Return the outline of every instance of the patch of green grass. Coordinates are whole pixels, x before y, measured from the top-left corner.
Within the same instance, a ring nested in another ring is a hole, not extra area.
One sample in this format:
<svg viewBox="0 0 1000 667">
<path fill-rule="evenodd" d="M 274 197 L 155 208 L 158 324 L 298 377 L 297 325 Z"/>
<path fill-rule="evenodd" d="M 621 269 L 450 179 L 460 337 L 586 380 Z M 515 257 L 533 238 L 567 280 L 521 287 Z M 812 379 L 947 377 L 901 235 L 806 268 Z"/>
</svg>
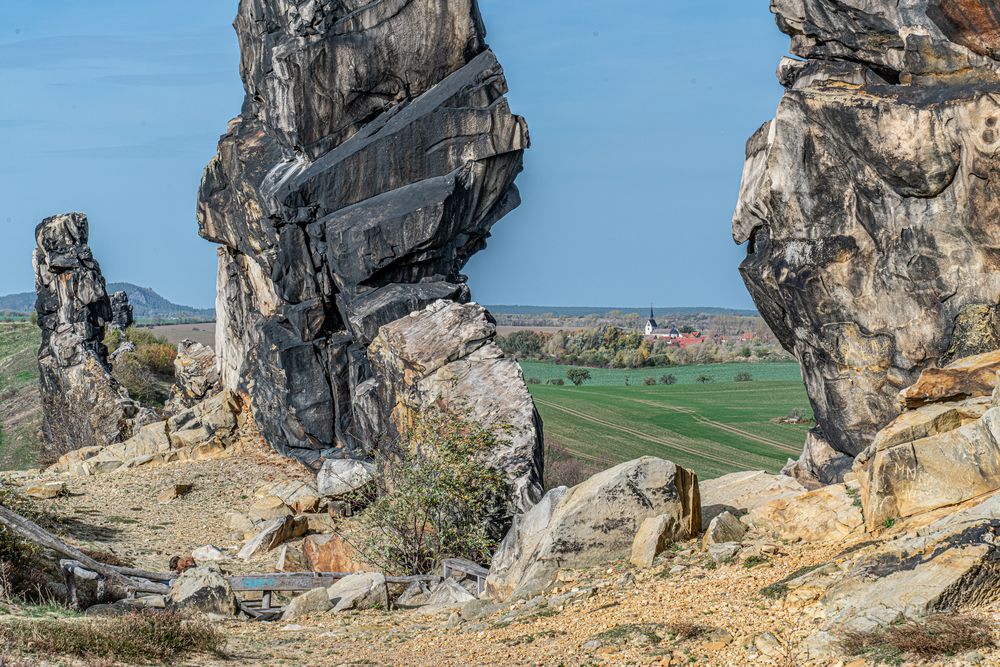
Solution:
<svg viewBox="0 0 1000 667">
<path fill-rule="evenodd" d="M 883 523 L 883 528 L 887 530 L 892 528 L 895 524 L 897 520 L 896 518 L 887 518 Z"/>
<path fill-rule="evenodd" d="M 696 472 L 703 480 L 742 470 L 779 471 L 789 458 L 799 455 L 809 426 L 805 424 L 785 424 L 778 421 L 794 409 L 807 409 L 808 402 L 801 380 L 775 380 L 746 383 L 724 382 L 628 387 L 596 384 L 581 386 L 530 385 L 529 389 L 544 421 L 547 439 L 559 444 L 561 449 L 590 465 L 605 468 L 646 455 L 664 458 Z M 524 362 L 527 375 L 535 371 L 530 364 L 548 368 L 555 365 Z M 591 369 L 599 380 L 601 373 L 622 374 L 621 370 Z M 695 375 L 698 367 L 682 367 Z M 770 368 L 782 364 L 761 364 Z"/>
<path fill-rule="evenodd" d="M 675 377 L 677 385 L 696 384 L 699 377 L 704 376 L 717 383 L 730 383 L 737 374 L 749 373 L 754 378 L 753 382 L 741 384 L 752 384 L 763 381 L 789 381 L 801 383 L 801 374 L 797 362 L 768 362 L 754 363 L 737 362 L 731 363 L 625 369 L 587 368 L 591 376 L 583 386 L 625 386 L 626 376 L 631 386 L 642 385 L 645 378 L 650 377 L 658 378 L 662 375 L 668 374 Z M 551 379 L 560 379 L 567 380 L 566 370 L 582 367 L 557 364 L 551 362 L 524 360 L 520 362 L 525 378 L 535 378 L 544 383 Z M 805 407 L 809 403 L 804 403 L 796 407 Z"/>
<path fill-rule="evenodd" d="M 657 645 L 663 642 L 663 638 L 657 633 L 665 627 L 658 623 L 647 623 L 643 624 L 623 624 L 592 636 L 589 641 L 596 642 L 603 646 L 615 646 L 629 643 L 633 643 L 637 640 L 647 644 Z"/>
<path fill-rule="evenodd" d="M 748 557 L 744 560 L 742 564 L 745 569 L 750 569 L 759 565 L 765 564 L 769 561 L 765 556 L 759 555 L 753 555 Z"/>
<path fill-rule="evenodd" d="M 815 570 L 822 566 L 821 565 L 808 566 L 800 568 L 776 583 L 764 587 L 759 591 L 761 595 L 770 599 L 778 599 L 783 598 L 787 595 L 788 589 L 788 583 L 799 577 Z"/>
<path fill-rule="evenodd" d="M 37 391 L 38 375 L 36 355 L 40 340 L 39 329 L 32 324 L 3 322 L 0 326 L 0 470 L 31 468 L 36 464 L 39 448 L 38 434 L 41 412 Z"/>
</svg>

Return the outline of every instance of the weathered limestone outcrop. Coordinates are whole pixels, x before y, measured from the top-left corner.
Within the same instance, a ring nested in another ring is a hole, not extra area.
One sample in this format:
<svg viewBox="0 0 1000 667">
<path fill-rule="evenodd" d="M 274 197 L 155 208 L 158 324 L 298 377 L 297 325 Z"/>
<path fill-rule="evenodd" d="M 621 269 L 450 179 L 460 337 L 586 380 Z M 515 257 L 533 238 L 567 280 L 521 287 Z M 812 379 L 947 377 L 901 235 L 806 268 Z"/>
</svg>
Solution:
<svg viewBox="0 0 1000 667">
<path fill-rule="evenodd" d="M 1000 157 L 1000 40 L 994 3 L 980 0 L 947 3 L 934 0 L 883 3 L 866 0 L 773 0 L 778 26 L 792 38 L 792 53 L 803 60 L 783 59 L 777 73 L 786 90 L 776 115 L 748 141 L 741 193 L 733 221 L 734 240 L 749 245 L 740 271 L 760 311 L 782 343 L 800 362 L 818 424 L 807 448 L 822 448 L 853 457 L 866 449 L 878 431 L 899 414 L 898 392 L 914 382 L 922 370 L 997 348 L 1000 229 L 994 223 L 1000 211 Z M 843 466 L 817 472 L 830 483 Z"/>
<path fill-rule="evenodd" d="M 242 0 L 235 25 L 240 41 L 246 98 L 241 115 L 232 122 L 204 176 L 199 203 L 200 235 L 222 246 L 219 251 L 217 351 L 223 386 L 248 395 L 255 421 L 272 447 L 318 468 L 322 458 L 364 458 L 376 442 L 399 434 L 384 431 L 386 403 L 372 402 L 369 380 L 382 381 L 369 359 L 369 348 L 383 327 L 439 301 L 467 302 L 470 294 L 460 269 L 484 245 L 493 225 L 520 202 L 514 182 L 529 142 L 525 121 L 508 110 L 504 73 L 486 44 L 484 27 L 475 0 L 392 0 L 377 2 Z M 479 393 L 514 396 L 512 406 L 494 405 L 519 422 L 529 398 L 519 375 L 497 372 L 497 358 L 484 355 L 483 341 L 447 361 L 465 363 L 469 379 L 507 384 L 478 387 Z M 541 434 L 536 428 L 513 477 L 531 479 L 519 487 L 521 510 L 539 497 Z"/>
<path fill-rule="evenodd" d="M 690 539 L 701 533 L 701 505 L 697 476 L 671 462 L 652 457 L 644 457 L 607 470 L 570 489 L 563 487 L 551 490 L 529 511 L 517 517 L 492 560 L 487 586 L 491 596 L 500 599 L 539 593 L 552 584 L 561 568 L 587 567 L 632 556 L 634 542 L 645 520 L 662 517 L 654 541 L 659 543 Z"/>
<path fill-rule="evenodd" d="M 67 452 L 83 447 L 101 447 L 121 442 L 132 436 L 133 419 L 140 413 L 139 406 L 129 398 L 128 393 L 111 375 L 107 348 L 102 343 L 107 325 L 128 326 L 131 322 L 131 308 L 124 293 L 115 294 L 113 299 L 106 293 L 105 280 L 88 244 L 89 228 L 87 217 L 79 212 L 47 218 L 36 229 L 37 248 L 34 254 L 37 298 L 36 307 L 42 339 L 39 355 L 40 384 L 43 409 L 43 430 L 46 446 L 52 452 Z"/>
</svg>

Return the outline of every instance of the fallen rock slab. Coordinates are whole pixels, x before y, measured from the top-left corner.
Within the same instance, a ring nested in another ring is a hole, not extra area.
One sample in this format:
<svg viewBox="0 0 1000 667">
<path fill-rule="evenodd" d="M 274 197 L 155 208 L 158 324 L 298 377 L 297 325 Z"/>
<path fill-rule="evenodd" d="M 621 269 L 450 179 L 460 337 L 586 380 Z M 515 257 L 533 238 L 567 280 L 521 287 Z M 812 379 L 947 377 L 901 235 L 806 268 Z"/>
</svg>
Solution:
<svg viewBox="0 0 1000 667">
<path fill-rule="evenodd" d="M 284 516 L 273 520 L 243 546 L 238 555 L 242 560 L 249 560 L 258 554 L 265 553 L 288 541 L 304 535 L 308 527 L 307 522 L 296 517 Z"/>
<path fill-rule="evenodd" d="M 738 542 L 743 538 L 746 533 L 746 526 L 739 521 L 731 512 L 726 511 L 711 520 L 703 538 L 703 542 L 706 547 L 715 544 Z"/>
<path fill-rule="evenodd" d="M 645 519 L 666 515 L 668 524 L 667 539 L 682 540 L 698 534 L 702 528 L 697 476 L 670 462 L 652 457 L 644 457 L 607 470 L 570 489 L 560 487 L 547 493 L 540 502 L 525 514 L 517 516 L 492 561 L 487 586 L 491 596 L 500 599 L 540 592 L 553 582 L 560 568 L 585 567 L 629 557 L 636 534 Z"/>
<path fill-rule="evenodd" d="M 1000 350 L 997 350 L 960 359 L 942 368 L 930 368 L 923 371 L 916 382 L 900 392 L 900 401 L 905 408 L 914 408 L 925 404 L 991 395 L 997 384 L 997 373 L 1000 369 Z"/>
<path fill-rule="evenodd" d="M 791 477 L 768 473 L 764 471 L 749 471 L 733 473 L 699 483 L 699 489 L 702 506 L 702 521 L 708 522 L 726 510 L 738 516 L 755 507 L 780 499 L 793 497 L 805 493 L 808 489 Z"/>
<path fill-rule="evenodd" d="M 367 461 L 340 459 L 325 460 L 317 476 L 318 493 L 323 496 L 334 498 L 345 496 L 364 487 L 373 481 L 375 473 L 375 465 Z"/>
<path fill-rule="evenodd" d="M 676 532 L 670 521 L 670 517 L 666 515 L 647 518 L 641 524 L 633 542 L 630 561 L 635 566 L 641 568 L 648 568 L 652 566 L 656 556 L 663 552 L 672 541 L 671 536 Z"/>
<path fill-rule="evenodd" d="M 281 621 L 289 621 L 297 619 L 301 617 L 328 611 L 333 607 L 327 588 L 320 587 L 297 596 L 288 605 L 282 615 Z"/>
<path fill-rule="evenodd" d="M 194 567 L 186 570 L 172 582 L 167 599 L 168 607 L 207 614 L 234 615 L 238 609 L 236 597 L 225 577 L 218 570 L 207 567 Z"/>
<path fill-rule="evenodd" d="M 24 492 L 28 497 L 47 500 L 58 498 L 66 493 L 66 485 L 62 482 L 49 482 L 32 485 L 27 487 Z"/>
<path fill-rule="evenodd" d="M 752 509 L 743 517 L 743 521 L 755 531 L 783 539 L 811 542 L 833 542 L 842 541 L 848 536 L 863 529 L 864 521 L 860 504 L 857 500 L 857 486 L 851 492 L 845 484 L 829 486 L 790 498 L 778 499 Z"/>
<path fill-rule="evenodd" d="M 355 609 L 388 608 L 388 593 L 385 577 L 379 573 L 360 573 L 345 577 L 327 589 L 329 599 L 333 605 L 333 612 L 340 612 Z"/>
</svg>

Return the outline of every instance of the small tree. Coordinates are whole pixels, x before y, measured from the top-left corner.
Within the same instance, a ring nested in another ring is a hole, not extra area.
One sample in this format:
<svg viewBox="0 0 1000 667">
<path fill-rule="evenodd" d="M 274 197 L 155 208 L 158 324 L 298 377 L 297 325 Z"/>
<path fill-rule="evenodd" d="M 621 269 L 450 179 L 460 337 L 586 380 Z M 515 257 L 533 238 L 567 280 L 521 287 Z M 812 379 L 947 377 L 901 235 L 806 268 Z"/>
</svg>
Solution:
<svg viewBox="0 0 1000 667">
<path fill-rule="evenodd" d="M 670 374 L 665 374 L 660 376 L 659 380 L 660 384 L 667 385 L 673 385 L 677 383 L 677 379 L 674 375 Z"/>
<path fill-rule="evenodd" d="M 646 377 L 644 380 L 644 385 L 649 386 L 653 386 L 657 384 L 657 382 L 656 378 L 652 377 Z"/>
<path fill-rule="evenodd" d="M 567 378 L 576 386 L 579 386 L 591 378 L 590 370 L 579 368 L 569 368 L 566 373 Z"/>
<path fill-rule="evenodd" d="M 560 378 L 557 378 L 553 379 L 548 379 L 547 384 L 551 385 L 562 386 L 565 384 L 564 380 Z"/>
<path fill-rule="evenodd" d="M 748 372 L 739 372 L 734 377 L 734 382 L 752 382 L 753 378 L 752 374 Z"/>
<path fill-rule="evenodd" d="M 699 383 L 709 383 L 713 381 L 712 377 L 708 376 L 709 375 L 702 374 L 697 377 L 696 380 Z"/>
</svg>

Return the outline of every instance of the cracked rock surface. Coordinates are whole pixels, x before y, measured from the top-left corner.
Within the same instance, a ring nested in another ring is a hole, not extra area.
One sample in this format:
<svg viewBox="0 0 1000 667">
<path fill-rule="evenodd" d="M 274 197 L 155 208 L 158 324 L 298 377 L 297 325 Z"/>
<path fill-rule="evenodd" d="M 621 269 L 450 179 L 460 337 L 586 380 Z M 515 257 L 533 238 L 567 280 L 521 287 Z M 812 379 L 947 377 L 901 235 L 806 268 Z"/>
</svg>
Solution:
<svg viewBox="0 0 1000 667">
<path fill-rule="evenodd" d="M 871 443 L 876 433 L 899 414 L 898 391 L 912 384 L 923 370 L 997 347 L 997 304 L 1000 294 L 1000 229 L 994 223 L 1000 213 L 1000 55 L 995 4 L 984 0 L 877 2 L 873 0 L 776 0 L 771 4 L 780 29 L 791 36 L 792 53 L 802 60 L 782 59 L 777 75 L 785 91 L 776 115 L 748 141 L 742 187 L 733 222 L 734 241 L 748 246 L 740 271 L 759 309 L 786 349 L 798 357 L 817 420 L 799 471 L 824 483 L 835 482 L 847 467 L 837 456 L 855 457 Z"/>
<path fill-rule="evenodd" d="M 242 0 L 235 26 L 240 42 L 246 99 L 240 116 L 233 120 L 203 178 L 198 209 L 201 236 L 219 245 L 217 352 L 223 386 L 247 395 L 258 427 L 271 446 L 316 468 L 327 458 L 365 458 L 376 442 L 396 436 L 385 405 L 357 392 L 381 380 L 369 360 L 369 348 L 383 327 L 440 301 L 467 303 L 471 295 L 461 271 L 468 258 L 484 247 L 493 225 L 520 203 L 514 181 L 529 143 L 527 125 L 508 108 L 504 73 L 485 41 L 485 29 L 475 0 L 309 0 Z M 520 484 L 516 504 L 521 510 L 541 495 L 541 431 L 533 423 L 526 460 L 515 465 L 514 481 L 529 467 L 530 485 Z M 520 375 L 480 373 L 482 382 L 503 381 L 492 394 L 514 396 L 516 419 L 529 396 Z M 464 358 L 464 350 L 449 351 L 452 363 Z M 470 365 L 495 361 L 467 359 Z"/>
</svg>

